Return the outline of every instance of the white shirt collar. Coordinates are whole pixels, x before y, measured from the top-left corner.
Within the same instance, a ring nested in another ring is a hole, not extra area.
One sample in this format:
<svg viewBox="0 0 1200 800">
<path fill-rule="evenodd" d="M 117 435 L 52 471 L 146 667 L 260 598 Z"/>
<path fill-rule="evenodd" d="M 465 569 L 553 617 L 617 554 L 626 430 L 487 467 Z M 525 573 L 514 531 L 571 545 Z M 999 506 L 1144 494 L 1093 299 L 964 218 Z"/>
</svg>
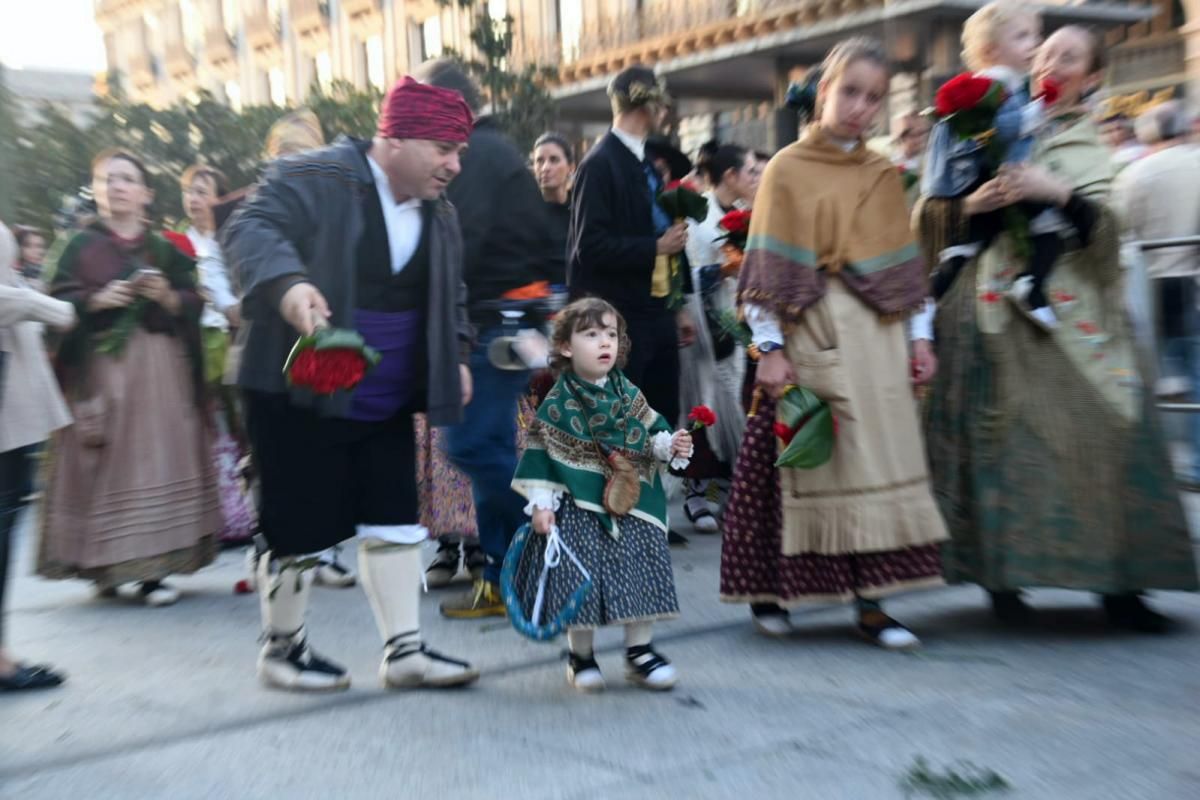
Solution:
<svg viewBox="0 0 1200 800">
<path fill-rule="evenodd" d="M 386 174 L 381 167 L 369 154 L 366 159 L 375 179 L 381 200 L 384 204 L 385 209 L 392 205 L 398 210 L 418 209 L 421 204 L 420 198 L 412 198 L 402 203 L 396 203 L 394 195 L 390 187 L 390 183 Z"/>
<path fill-rule="evenodd" d="M 632 152 L 639 161 L 645 161 L 645 145 L 646 139 L 643 137 L 640 138 L 615 126 L 612 129 L 613 134 Z"/>
</svg>

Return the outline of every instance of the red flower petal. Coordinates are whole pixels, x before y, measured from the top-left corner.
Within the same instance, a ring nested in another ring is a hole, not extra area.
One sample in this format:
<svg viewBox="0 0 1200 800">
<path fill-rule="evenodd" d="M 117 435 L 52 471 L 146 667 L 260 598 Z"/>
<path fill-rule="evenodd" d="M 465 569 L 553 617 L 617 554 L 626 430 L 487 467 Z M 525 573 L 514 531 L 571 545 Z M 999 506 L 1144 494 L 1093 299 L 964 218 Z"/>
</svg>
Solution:
<svg viewBox="0 0 1200 800">
<path fill-rule="evenodd" d="M 178 250 L 194 260 L 197 256 L 195 249 L 189 237 L 182 233 L 168 230 L 162 232 L 163 237 L 173 244 Z"/>
<path fill-rule="evenodd" d="M 716 422 L 716 415 L 708 406 L 700 405 L 693 408 L 689 414 L 688 419 L 693 422 L 701 426 L 706 427 L 713 426 Z"/>
<path fill-rule="evenodd" d="M 988 93 L 992 87 L 991 79 L 976 76 L 970 73 L 962 73 L 946 82 L 936 93 L 935 102 L 936 113 L 942 117 L 974 108 Z"/>
</svg>

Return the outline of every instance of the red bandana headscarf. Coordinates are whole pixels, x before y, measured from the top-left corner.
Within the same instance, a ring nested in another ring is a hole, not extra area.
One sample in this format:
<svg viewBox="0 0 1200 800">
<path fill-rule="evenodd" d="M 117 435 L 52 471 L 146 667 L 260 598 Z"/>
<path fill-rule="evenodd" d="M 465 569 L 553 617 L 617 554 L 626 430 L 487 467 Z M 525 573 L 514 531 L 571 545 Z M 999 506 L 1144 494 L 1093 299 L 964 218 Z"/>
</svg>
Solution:
<svg viewBox="0 0 1200 800">
<path fill-rule="evenodd" d="M 460 143 L 466 142 L 474 125 L 471 110 L 459 92 L 421 83 L 410 77 L 406 77 L 394 85 L 383 102 L 378 124 L 378 134 L 383 137 L 397 139 L 419 139 Z"/>
</svg>

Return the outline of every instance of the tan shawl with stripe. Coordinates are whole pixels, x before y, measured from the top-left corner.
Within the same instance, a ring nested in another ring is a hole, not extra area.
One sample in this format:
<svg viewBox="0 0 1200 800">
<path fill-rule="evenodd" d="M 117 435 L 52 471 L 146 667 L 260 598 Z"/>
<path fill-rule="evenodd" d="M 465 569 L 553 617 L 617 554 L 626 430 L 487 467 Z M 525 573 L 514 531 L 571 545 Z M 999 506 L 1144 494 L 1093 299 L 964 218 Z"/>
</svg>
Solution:
<svg viewBox="0 0 1200 800">
<path fill-rule="evenodd" d="M 794 323 L 805 310 L 825 295 L 827 275 L 836 273 L 857 296 L 884 317 L 905 314 L 922 305 L 927 293 L 926 266 L 909 227 L 909 217 L 901 176 L 891 162 L 860 143 L 848 152 L 827 138 L 818 126 L 812 124 L 797 141 L 779 153 L 768 165 L 758 194 L 739 284 L 739 302 L 757 305 L 774 313 L 783 323 Z"/>
</svg>

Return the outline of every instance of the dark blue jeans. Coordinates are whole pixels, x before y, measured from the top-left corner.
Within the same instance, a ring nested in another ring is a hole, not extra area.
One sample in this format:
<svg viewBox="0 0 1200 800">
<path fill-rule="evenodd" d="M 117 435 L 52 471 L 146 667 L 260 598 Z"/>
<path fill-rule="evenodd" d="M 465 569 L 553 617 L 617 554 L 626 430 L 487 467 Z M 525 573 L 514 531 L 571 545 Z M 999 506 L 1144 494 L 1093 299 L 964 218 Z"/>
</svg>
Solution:
<svg viewBox="0 0 1200 800">
<path fill-rule="evenodd" d="M 464 421 L 448 429 L 445 448 L 450 461 L 471 480 L 481 548 L 487 557 L 484 578 L 498 584 L 501 566 L 509 545 L 516 532 L 526 521 L 523 498 L 510 488 L 517 462 L 516 443 L 517 406 L 520 396 L 529 388 L 530 372 L 500 370 L 491 365 L 487 355 L 489 345 L 500 333 L 500 327 L 482 330 L 469 364 L 473 379 L 473 399 L 464 411 Z"/>
</svg>

